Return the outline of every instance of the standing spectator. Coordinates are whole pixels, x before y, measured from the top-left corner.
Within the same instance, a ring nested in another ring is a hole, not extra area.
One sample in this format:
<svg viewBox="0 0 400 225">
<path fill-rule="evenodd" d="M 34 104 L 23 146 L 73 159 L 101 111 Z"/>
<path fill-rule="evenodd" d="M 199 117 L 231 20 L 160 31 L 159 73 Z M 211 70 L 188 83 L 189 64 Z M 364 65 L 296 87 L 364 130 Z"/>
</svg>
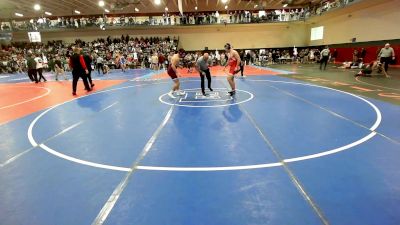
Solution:
<svg viewBox="0 0 400 225">
<path fill-rule="evenodd" d="M 28 71 L 28 75 L 31 81 L 37 83 L 38 83 L 37 77 L 36 62 L 33 57 L 31 53 L 28 53 L 27 63 Z"/>
<path fill-rule="evenodd" d="M 359 59 L 359 53 L 357 49 L 356 48 L 353 52 L 353 63 L 357 63 Z"/>
<path fill-rule="evenodd" d="M 56 59 L 54 63 L 55 63 L 55 69 L 56 81 L 58 81 L 58 77 L 59 75 L 63 75 L 65 80 L 68 80 L 66 75 L 65 74 L 62 64 L 61 59 L 60 61 L 60 56 L 56 56 Z"/>
<path fill-rule="evenodd" d="M 367 53 L 365 48 L 362 48 L 360 52 L 360 61 L 363 62 L 364 62 L 364 60 L 366 56 Z"/>
<path fill-rule="evenodd" d="M 84 57 L 84 60 L 88 71 L 87 76 L 88 82 L 91 87 L 94 87 L 95 85 L 92 80 L 91 74 L 92 70 L 92 56 L 86 52 L 83 57 Z"/>
<path fill-rule="evenodd" d="M 338 57 L 338 53 L 337 49 L 334 49 L 331 57 L 331 62 L 332 60 L 335 65 L 336 62 L 336 58 Z"/>
<path fill-rule="evenodd" d="M 76 96 L 76 91 L 77 85 L 79 78 L 82 78 L 85 88 L 85 90 L 90 91 L 92 90 L 89 86 L 86 75 L 89 73 L 88 68 L 87 70 L 86 64 L 84 58 L 80 53 L 81 53 L 81 49 L 75 46 L 73 55 L 70 58 L 69 63 L 70 67 L 72 70 L 73 79 L 72 86 L 72 94 Z"/>
<path fill-rule="evenodd" d="M 250 56 L 250 52 L 249 50 L 246 54 L 245 61 L 247 66 L 248 65 L 250 64 L 251 54 Z"/>
<path fill-rule="evenodd" d="M 119 57 L 119 61 L 120 67 L 123 73 L 124 72 L 126 71 L 126 59 L 124 55 L 120 55 Z"/>
<path fill-rule="evenodd" d="M 378 57 L 381 63 L 384 64 L 384 69 L 386 73 L 387 73 L 389 65 L 393 59 L 394 62 L 395 58 L 395 53 L 392 47 L 391 48 L 389 43 L 386 43 L 384 47 L 384 48 L 381 49 L 378 55 Z M 388 74 L 387 77 L 390 77 Z"/>
<path fill-rule="evenodd" d="M 163 69 L 165 69 L 165 58 L 163 54 L 161 52 L 158 57 L 159 65 L 160 70 L 162 66 Z"/>
<path fill-rule="evenodd" d="M 158 70 L 158 65 L 159 61 L 156 51 L 151 58 L 152 68 L 154 70 Z"/>
<path fill-rule="evenodd" d="M 40 54 L 37 54 L 35 59 L 36 63 L 36 69 L 39 76 L 38 77 L 37 81 L 40 82 L 41 82 L 42 77 L 44 82 L 48 81 L 44 78 L 43 73 L 43 60 L 40 56 Z"/>
<path fill-rule="evenodd" d="M 97 66 L 98 74 L 100 74 L 100 68 L 102 71 L 104 76 L 103 63 L 103 58 L 100 56 L 98 56 L 96 61 L 97 65 L 95 66 Z"/>
<path fill-rule="evenodd" d="M 241 76 L 242 78 L 246 77 L 244 75 L 244 70 L 245 62 L 243 59 L 240 63 L 239 67 L 240 67 Z M 245 54 L 243 50 L 241 50 L 240 53 L 240 58 L 242 59 L 246 58 L 245 57 L 244 58 Z"/>
<path fill-rule="evenodd" d="M 315 55 L 314 53 L 315 53 L 314 49 L 311 49 L 309 53 L 309 59 L 312 63 L 313 61 L 314 63 Z"/>
</svg>

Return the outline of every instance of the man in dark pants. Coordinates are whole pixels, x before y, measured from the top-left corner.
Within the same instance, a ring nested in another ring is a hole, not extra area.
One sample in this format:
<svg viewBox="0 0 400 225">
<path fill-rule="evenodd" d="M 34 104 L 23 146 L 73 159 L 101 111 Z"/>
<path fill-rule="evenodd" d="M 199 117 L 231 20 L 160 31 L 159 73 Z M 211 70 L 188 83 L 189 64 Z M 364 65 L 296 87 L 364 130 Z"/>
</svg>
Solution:
<svg viewBox="0 0 400 225">
<path fill-rule="evenodd" d="M 320 70 L 322 70 L 322 66 L 324 63 L 324 70 L 326 70 L 326 67 L 330 57 L 330 51 L 328 46 L 324 46 L 326 47 L 321 51 L 321 56 L 322 56 L 320 60 Z"/>
<path fill-rule="evenodd" d="M 80 48 L 76 47 L 75 49 L 74 47 L 74 52 L 69 61 L 69 65 L 72 70 L 73 79 L 72 86 L 73 91 L 72 94 L 76 96 L 77 81 L 78 83 L 79 78 L 82 78 L 85 88 L 85 90 L 90 91 L 91 91 L 91 87 L 90 89 L 87 79 L 87 76 L 86 76 L 89 72 L 86 66 L 86 64 L 83 56 L 80 54 L 81 50 Z"/>
<path fill-rule="evenodd" d="M 92 88 L 93 87 L 96 85 L 93 84 L 91 75 L 92 69 L 91 65 L 92 63 L 92 59 L 91 55 L 90 55 L 87 53 L 85 53 L 84 56 L 85 63 L 87 67 L 88 71 L 87 77 L 88 81 L 88 82 Z"/>
<path fill-rule="evenodd" d="M 98 55 L 96 60 L 97 64 L 98 75 L 99 74 L 100 76 L 100 69 L 102 72 L 104 76 L 105 72 L 103 66 L 104 66 L 103 63 L 103 58 L 99 55 Z"/>
<path fill-rule="evenodd" d="M 30 54 L 29 52 L 27 60 L 28 74 L 29 77 L 32 82 L 38 83 L 37 76 L 36 66 L 36 62 L 32 56 L 31 52 Z"/>
<path fill-rule="evenodd" d="M 40 83 L 43 78 L 44 83 L 45 82 L 47 81 L 45 77 L 43 75 L 43 60 L 40 54 L 37 54 L 35 59 L 34 59 L 36 63 L 36 69 L 38 76 L 37 81 Z"/>
<path fill-rule="evenodd" d="M 362 48 L 360 52 L 360 61 L 363 62 L 364 62 L 364 60 L 366 56 L 367 53 L 365 48 Z"/>
<path fill-rule="evenodd" d="M 243 61 L 245 60 L 241 61 L 240 66 L 239 64 L 241 75 L 242 78 L 246 77 L 244 75 L 244 69 L 245 61 Z M 240 53 L 240 56 L 243 60 L 245 56 L 243 49 Z"/>
<path fill-rule="evenodd" d="M 204 53 L 204 55 L 200 57 L 199 58 L 196 63 L 196 67 L 195 65 L 196 70 L 200 73 L 201 81 L 201 85 L 202 93 L 205 97 L 206 96 L 204 84 L 204 78 L 206 75 L 208 82 L 208 87 L 210 91 L 214 91 L 213 90 L 211 87 L 211 77 L 208 65 L 209 54 L 208 53 Z"/>
</svg>

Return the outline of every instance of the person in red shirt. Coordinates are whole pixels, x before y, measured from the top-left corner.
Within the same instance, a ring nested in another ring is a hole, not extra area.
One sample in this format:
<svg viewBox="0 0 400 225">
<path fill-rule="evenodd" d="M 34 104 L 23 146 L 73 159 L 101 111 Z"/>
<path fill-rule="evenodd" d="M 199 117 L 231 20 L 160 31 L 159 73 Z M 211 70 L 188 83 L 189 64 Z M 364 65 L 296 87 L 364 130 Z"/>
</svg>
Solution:
<svg viewBox="0 0 400 225">
<path fill-rule="evenodd" d="M 91 89 L 88 83 L 87 76 L 89 72 L 86 65 L 83 55 L 81 55 L 81 49 L 77 47 L 75 47 L 73 51 L 74 52 L 72 56 L 70 57 L 69 61 L 69 65 L 72 70 L 73 79 L 72 86 L 72 94 L 76 96 L 76 89 L 79 78 L 82 78 L 85 88 L 85 90 L 90 91 L 91 91 Z"/>
</svg>

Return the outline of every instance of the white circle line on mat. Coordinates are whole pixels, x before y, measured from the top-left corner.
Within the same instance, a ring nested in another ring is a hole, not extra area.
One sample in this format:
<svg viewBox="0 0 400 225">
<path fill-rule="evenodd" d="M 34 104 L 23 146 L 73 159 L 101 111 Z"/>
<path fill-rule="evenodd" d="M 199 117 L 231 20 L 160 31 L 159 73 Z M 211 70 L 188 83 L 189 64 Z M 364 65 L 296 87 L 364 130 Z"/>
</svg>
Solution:
<svg viewBox="0 0 400 225">
<path fill-rule="evenodd" d="M 314 154 L 298 157 L 285 159 L 282 161 L 287 163 L 312 159 L 321 157 L 341 152 L 361 144 L 375 136 L 376 134 L 375 130 L 379 127 L 382 117 L 380 110 L 374 104 L 359 96 L 343 91 L 331 88 L 311 84 L 292 82 L 265 80 L 249 80 L 247 81 L 284 83 L 314 87 L 322 88 L 346 94 L 361 100 L 365 102 L 373 108 L 376 114 L 376 122 L 368 129 L 372 132 L 360 139 L 349 144 L 333 149 Z M 33 129 L 38 120 L 50 111 L 64 104 L 75 100 L 97 94 L 141 86 L 143 85 L 133 85 L 119 88 L 116 88 L 94 93 L 90 95 L 80 97 L 54 106 L 55 107 L 50 108 L 43 112 L 34 119 L 30 125 L 27 132 L 28 138 L 32 146 L 38 146 L 47 152 L 53 155 L 69 161 L 88 166 L 104 169 L 127 172 L 132 170 L 131 168 L 102 164 L 84 160 L 63 154 L 43 144 L 38 144 L 33 137 Z M 148 166 L 144 165 L 135 167 L 134 169 L 154 171 L 165 171 L 188 172 L 199 172 L 222 171 L 226 171 L 245 170 L 266 168 L 282 166 L 284 164 L 280 162 L 273 162 L 275 163 L 257 164 L 252 165 L 232 166 L 210 167 L 177 167 L 155 166 Z"/>
<path fill-rule="evenodd" d="M 42 89 L 46 90 L 46 93 L 43 94 L 30 99 L 26 100 L 20 102 L 5 106 L 0 107 L 0 111 L 2 109 L 9 108 L 23 104 L 39 99 L 44 97 L 50 94 L 51 90 L 51 89 L 45 87 L 29 86 L 5 86 L 8 87 L 14 87 L 31 88 L 35 88 Z"/>
</svg>

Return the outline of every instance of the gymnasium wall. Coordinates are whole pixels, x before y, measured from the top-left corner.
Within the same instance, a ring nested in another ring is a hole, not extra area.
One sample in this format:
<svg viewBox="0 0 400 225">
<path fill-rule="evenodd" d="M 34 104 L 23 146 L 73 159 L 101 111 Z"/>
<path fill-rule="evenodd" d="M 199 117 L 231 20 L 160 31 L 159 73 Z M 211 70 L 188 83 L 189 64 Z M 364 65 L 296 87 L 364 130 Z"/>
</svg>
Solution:
<svg viewBox="0 0 400 225">
<path fill-rule="evenodd" d="M 308 45 L 312 46 L 321 45 L 343 43 L 350 43 L 352 38 L 356 38 L 356 42 L 362 42 L 382 40 L 399 39 L 400 35 L 399 23 L 400 21 L 400 0 L 366 0 L 364 5 L 362 2 L 356 5 L 350 10 L 345 8 L 331 13 L 330 12 L 318 17 L 314 17 L 308 21 L 310 23 L 307 30 L 308 36 L 310 37 L 312 27 L 324 26 L 324 40 L 309 41 Z"/>
<path fill-rule="evenodd" d="M 394 63 L 397 65 L 400 65 L 400 59 L 399 61 L 400 53 L 400 39 L 396 39 L 398 40 L 389 40 L 381 41 L 367 42 L 347 44 L 338 44 L 330 45 L 331 52 L 334 49 L 336 49 L 338 53 L 338 56 L 336 60 L 338 62 L 352 61 L 353 53 L 356 48 L 359 52 L 363 47 L 366 51 L 366 56 L 364 60 L 364 62 L 370 62 L 377 59 L 377 54 L 384 45 L 389 42 L 394 50 L 396 55 L 396 59 Z"/>
<path fill-rule="evenodd" d="M 297 22 L 295 23 L 252 24 L 230 25 L 212 25 L 196 26 L 174 27 L 154 27 L 123 29 L 108 29 L 103 31 L 98 28 L 94 28 L 78 30 L 69 30 L 46 32 L 41 32 L 43 42 L 50 40 L 62 40 L 71 43 L 78 38 L 84 40 L 92 40 L 97 38 L 110 36 L 115 37 L 119 37 L 123 34 L 128 34 L 133 37 L 136 36 L 179 36 L 180 42 L 180 47 L 186 50 L 203 50 L 206 46 L 210 49 L 222 49 L 225 43 L 230 42 L 234 47 L 243 48 L 255 48 L 295 46 L 307 46 L 308 38 L 306 31 L 306 24 L 303 22 Z M 14 41 L 28 41 L 28 37 L 26 32 L 17 32 L 13 34 Z"/>
<path fill-rule="evenodd" d="M 109 28 L 103 31 L 98 28 L 92 28 L 72 30 L 68 29 L 56 31 L 50 31 L 42 32 L 42 40 L 45 42 L 49 40 L 62 40 L 69 43 L 73 42 L 77 38 L 88 41 L 101 37 L 105 38 L 106 36 L 119 37 L 123 34 L 128 34 L 131 36 L 179 36 L 180 42 L 180 47 L 188 51 L 203 50 L 206 46 L 210 49 L 222 49 L 226 42 L 230 42 L 235 48 L 244 49 L 273 48 L 313 46 L 317 46 L 339 44 L 350 44 L 342 50 L 347 59 L 348 52 L 352 52 L 351 39 L 356 37 L 356 42 L 361 42 L 368 47 L 378 48 L 380 45 L 367 44 L 370 42 L 380 40 L 400 39 L 400 31 L 398 23 L 400 22 L 400 0 L 365 0 L 341 9 L 336 9 L 319 16 L 312 17 L 305 22 L 294 22 L 259 24 L 241 24 L 190 26 L 172 27 L 164 26 L 125 28 Z M 319 26 L 324 26 L 324 40 L 310 41 L 311 27 L 316 27 Z M 28 41 L 27 32 L 13 32 L 13 41 Z M 373 52 L 375 49 L 369 49 L 368 52 Z"/>
</svg>

